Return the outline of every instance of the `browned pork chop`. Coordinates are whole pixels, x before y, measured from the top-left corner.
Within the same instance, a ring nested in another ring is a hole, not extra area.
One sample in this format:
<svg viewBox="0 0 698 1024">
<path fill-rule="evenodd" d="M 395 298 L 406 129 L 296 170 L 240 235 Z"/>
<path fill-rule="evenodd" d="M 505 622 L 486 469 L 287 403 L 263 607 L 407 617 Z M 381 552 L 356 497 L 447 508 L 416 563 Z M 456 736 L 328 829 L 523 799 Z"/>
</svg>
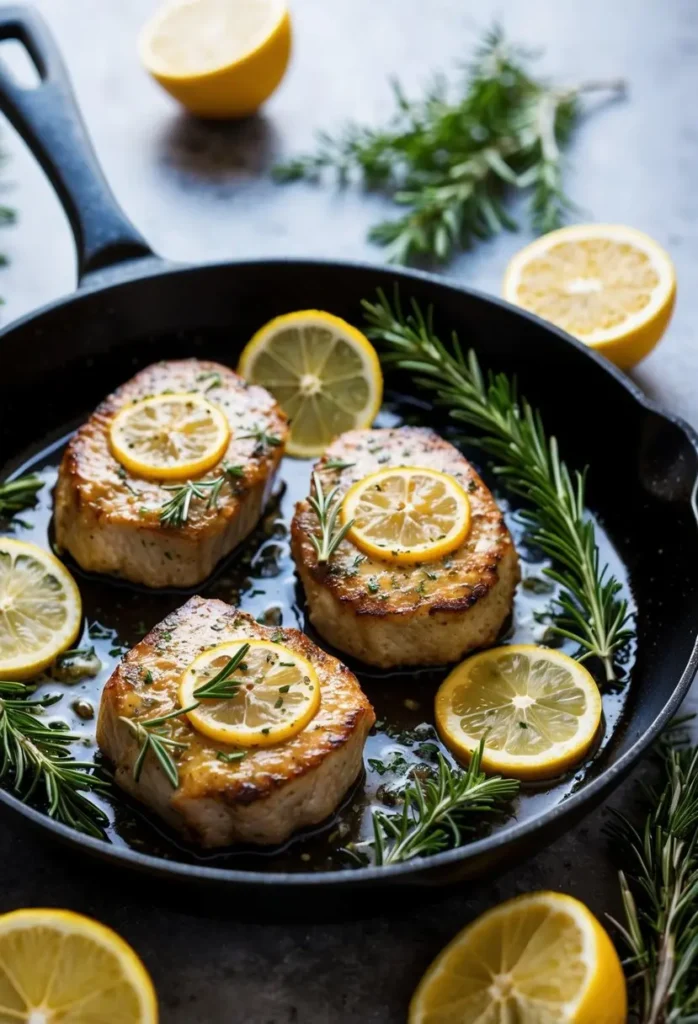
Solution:
<svg viewBox="0 0 698 1024">
<path fill-rule="evenodd" d="M 216 363 L 191 359 L 156 363 L 143 370 L 106 399 L 71 439 L 61 463 L 55 497 L 56 540 L 59 546 L 69 552 L 84 569 L 116 575 L 152 587 L 196 585 L 210 575 L 217 562 L 252 532 L 268 500 L 288 432 L 286 417 L 267 390 L 247 384 L 231 370 Z M 160 520 L 161 507 L 174 496 L 162 483 L 130 474 L 113 456 L 109 442 L 110 421 L 122 407 L 144 397 L 165 392 L 199 391 L 224 411 L 231 428 L 231 440 L 219 464 L 201 476 L 208 479 L 221 474 L 223 463 L 238 467 L 223 485 L 215 508 L 206 508 L 206 500 L 194 499 L 187 520 L 182 526 L 164 526 Z"/>
<path fill-rule="evenodd" d="M 378 667 L 435 664 L 457 661 L 470 651 L 493 643 L 511 610 L 514 592 L 520 576 L 516 549 L 496 502 L 471 465 L 457 449 L 429 429 L 405 427 L 392 429 L 350 431 L 337 438 L 317 464 L 325 493 L 338 484 L 339 500 L 356 481 L 383 468 L 403 466 L 426 467 L 452 475 L 466 490 L 471 503 L 471 529 L 463 544 L 445 558 L 416 565 L 405 565 L 365 556 L 348 538 L 343 541 L 327 566 L 319 563 L 310 536 L 318 534 L 318 520 L 307 500 L 298 503 L 292 525 L 292 551 L 306 595 L 311 621 L 321 635 L 340 650 Z M 327 468 L 337 462 L 350 464 L 343 469 Z"/>
<path fill-rule="evenodd" d="M 206 847 L 218 847 L 234 843 L 275 844 L 285 841 L 295 830 L 324 821 L 336 808 L 361 771 L 363 746 L 376 716 L 352 672 L 295 629 L 261 627 L 252 617 L 220 601 L 194 597 L 158 625 L 124 658 L 107 683 L 102 696 L 97 731 L 99 747 L 116 766 L 116 782 L 189 839 Z M 321 683 L 321 703 L 318 712 L 302 730 L 278 746 L 249 749 L 241 761 L 227 762 L 218 757 L 236 751 L 197 732 L 184 716 L 171 720 L 167 727 L 169 737 L 188 745 L 177 754 L 179 785 L 174 790 L 154 756 L 148 753 L 138 782 L 132 776 L 140 745 L 122 716 L 136 723 L 165 714 L 178 707 L 178 687 L 182 673 L 200 653 L 214 646 L 239 638 L 270 640 L 284 645 L 312 662 Z"/>
</svg>

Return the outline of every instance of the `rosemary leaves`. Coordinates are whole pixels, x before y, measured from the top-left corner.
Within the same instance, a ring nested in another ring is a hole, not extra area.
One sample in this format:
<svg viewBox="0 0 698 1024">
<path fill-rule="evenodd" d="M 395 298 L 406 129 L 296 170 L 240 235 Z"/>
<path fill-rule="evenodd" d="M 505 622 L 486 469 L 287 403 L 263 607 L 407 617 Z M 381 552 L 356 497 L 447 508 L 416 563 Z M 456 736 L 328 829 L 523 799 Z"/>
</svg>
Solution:
<svg viewBox="0 0 698 1024">
<path fill-rule="evenodd" d="M 140 748 L 133 769 L 134 781 L 138 782 L 141 776 L 145 760 L 149 752 L 153 754 L 172 787 L 176 788 L 179 783 L 178 767 L 173 753 L 186 749 L 188 744 L 174 740 L 166 731 L 168 722 L 194 709 L 198 705 L 195 703 L 185 708 L 177 708 L 167 714 L 159 716 L 149 720 L 137 722 L 124 716 L 119 716 L 140 744 Z"/>
<path fill-rule="evenodd" d="M 7 517 L 34 505 L 38 494 L 44 485 L 44 481 L 39 474 L 32 473 L 0 484 L 0 517 Z"/>
<path fill-rule="evenodd" d="M 316 180 L 327 170 L 333 170 L 342 184 L 354 174 L 372 189 L 380 189 L 406 212 L 401 216 L 375 225 L 369 238 L 386 247 L 389 260 L 403 264 L 421 256 L 444 261 L 460 248 L 466 249 L 477 240 L 517 226 L 505 206 L 506 193 L 526 192 L 530 195 L 529 216 L 534 229 L 543 233 L 559 226 L 573 206 L 563 189 L 563 149 L 581 116 L 580 96 L 601 89 L 617 95 L 625 89 L 622 81 L 590 82 L 568 89 L 556 88 L 530 74 L 530 54 L 508 43 L 501 28 L 495 27 L 485 35 L 458 91 L 439 79 L 422 100 L 409 100 L 398 84 L 394 85 L 396 113 L 382 129 L 350 125 L 337 136 L 321 133 L 317 153 L 291 160 L 274 170 L 279 181 Z"/>
<path fill-rule="evenodd" d="M 317 517 L 320 530 L 319 537 L 313 534 L 310 538 L 317 555 L 318 563 L 327 564 L 353 524 L 353 519 L 342 525 L 337 524 L 340 510 L 340 503 L 337 499 L 339 487 L 335 486 L 325 495 L 319 474 L 315 471 L 312 476 L 314 493 L 308 499 L 310 505 Z"/>
<path fill-rule="evenodd" d="M 620 597 L 621 584 L 600 561 L 594 524 L 585 511 L 586 471 L 571 472 L 560 456 L 556 439 L 547 436 L 541 417 L 517 392 L 514 383 L 503 373 L 484 378 L 473 350 L 465 355 L 454 333 L 450 348 L 436 336 L 430 314 L 425 317 L 414 301 L 411 314 L 403 315 L 397 294 L 392 306 L 381 291 L 376 303 L 363 302 L 370 337 L 384 344 L 383 363 L 409 373 L 413 381 L 433 394 L 454 419 L 476 429 L 478 436 L 469 439 L 493 458 L 495 471 L 510 491 L 532 504 L 522 512 L 535 543 L 551 558 L 555 567 L 544 570 L 559 586 L 555 631 L 579 644 L 579 660 L 598 658 L 610 683 L 616 678 L 615 657 L 632 635 L 627 602 Z"/>
</svg>

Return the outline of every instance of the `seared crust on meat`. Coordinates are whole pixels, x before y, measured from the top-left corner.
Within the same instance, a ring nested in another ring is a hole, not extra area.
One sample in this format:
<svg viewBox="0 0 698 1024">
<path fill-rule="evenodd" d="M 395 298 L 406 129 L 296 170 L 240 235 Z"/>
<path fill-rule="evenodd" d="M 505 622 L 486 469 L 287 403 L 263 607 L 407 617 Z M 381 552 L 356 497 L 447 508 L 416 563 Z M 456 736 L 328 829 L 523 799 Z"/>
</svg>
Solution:
<svg viewBox="0 0 698 1024">
<path fill-rule="evenodd" d="M 289 430 L 284 413 L 265 389 L 248 385 L 230 369 L 214 362 L 190 360 L 159 362 L 143 370 L 106 399 L 69 442 L 60 467 L 55 496 L 56 539 L 59 546 L 70 552 L 83 569 L 114 575 L 153 587 L 196 585 L 210 575 L 216 564 L 253 530 L 267 502 Z M 219 464 L 201 477 L 209 479 L 221 473 L 224 462 L 240 467 L 239 476 L 230 477 L 223 486 L 215 508 L 207 509 L 205 500 L 193 501 L 187 522 L 180 527 L 165 527 L 160 523 L 159 510 L 173 496 L 162 483 L 134 476 L 118 463 L 109 446 L 109 426 L 116 412 L 129 403 L 168 391 L 201 391 L 225 412 L 231 427 L 231 441 Z M 278 439 L 278 444 L 266 444 L 244 435 L 259 429 Z"/>
<path fill-rule="evenodd" d="M 407 566 L 365 556 L 351 541 L 344 539 L 328 565 L 319 565 L 311 537 L 318 534 L 318 521 L 307 500 L 298 503 L 291 528 L 293 554 L 305 591 L 310 618 L 320 634 L 340 650 L 378 667 L 447 663 L 458 660 L 471 650 L 494 643 L 511 609 L 514 592 L 520 575 L 516 550 L 497 504 L 477 473 L 457 449 L 429 429 L 405 427 L 392 429 L 352 431 L 338 437 L 317 464 L 325 492 L 338 484 L 340 500 L 355 482 L 378 470 L 394 466 L 422 466 L 450 474 L 465 488 L 471 502 L 471 529 L 463 545 L 444 559 Z M 345 469 L 326 468 L 329 462 L 349 462 Z"/>
<path fill-rule="evenodd" d="M 351 670 L 319 648 L 298 630 L 260 626 L 252 617 L 220 601 L 194 597 L 164 620 L 128 653 L 107 683 L 102 696 L 97 731 L 99 747 L 116 766 L 115 782 L 192 841 L 211 848 L 236 843 L 275 844 L 285 841 L 295 830 L 324 821 L 336 808 L 361 771 L 363 746 L 376 717 Z M 306 728 L 278 746 L 250 749 L 242 760 L 227 764 L 216 755 L 237 749 L 216 742 L 197 732 L 185 716 L 172 720 L 169 735 L 188 746 L 178 756 L 179 786 L 173 790 L 153 755 L 147 755 L 139 781 L 135 783 L 132 770 L 140 747 L 122 716 L 136 722 L 166 714 L 178 706 L 178 686 L 182 673 L 200 653 L 214 646 L 239 638 L 278 641 L 312 662 L 321 683 L 321 706 Z"/>
</svg>

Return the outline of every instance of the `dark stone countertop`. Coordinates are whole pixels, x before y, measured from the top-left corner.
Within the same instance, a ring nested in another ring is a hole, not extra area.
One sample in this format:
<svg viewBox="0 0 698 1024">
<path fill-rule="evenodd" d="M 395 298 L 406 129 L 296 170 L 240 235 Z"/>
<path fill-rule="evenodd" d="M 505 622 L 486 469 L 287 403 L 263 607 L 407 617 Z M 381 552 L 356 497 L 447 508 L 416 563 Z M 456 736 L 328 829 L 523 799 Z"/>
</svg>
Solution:
<svg viewBox="0 0 698 1024">
<path fill-rule="evenodd" d="M 296 52 L 286 80 L 261 116 L 237 125 L 204 125 L 187 118 L 149 81 L 138 65 L 134 37 L 153 0 L 39 0 L 38 5 L 58 36 L 101 161 L 121 203 L 159 252 L 180 260 L 292 254 L 382 259 L 365 241 L 366 227 L 386 211 L 379 198 L 308 186 L 276 187 L 267 178 L 272 160 L 307 148 L 317 127 L 335 127 L 348 118 L 375 120 L 390 110 L 388 75 L 397 74 L 410 91 L 436 71 L 462 63 L 479 31 L 500 15 L 512 38 L 546 50 L 540 67 L 563 80 L 624 76 L 630 84 L 628 99 L 598 110 L 580 129 L 570 155 L 569 190 L 588 218 L 628 223 L 647 231 L 668 247 L 678 267 L 679 298 L 667 339 L 633 376 L 647 392 L 670 409 L 697 423 L 698 346 L 695 341 L 698 263 L 698 134 L 694 114 L 698 75 L 698 8 L 692 0 L 630 5 L 617 0 L 514 0 L 507 3 L 399 0 L 293 0 Z M 401 1021 L 416 980 L 438 950 L 479 911 L 515 893 L 543 887 L 563 889 L 585 900 L 599 916 L 618 907 L 615 877 L 601 833 L 608 805 L 560 841 L 495 882 L 437 892 L 427 903 L 373 904 L 349 919 L 338 914 L 326 921 L 260 921 L 231 904 L 216 915 L 55 848 L 15 819 L 3 816 L 0 843 L 3 876 L 0 911 L 28 905 L 61 905 L 90 914 L 118 929 L 139 951 L 156 980 L 165 1024 L 248 1022 L 258 1024 Z M 0 233 L 0 247 L 12 261 L 0 274 L 0 293 L 6 297 L 4 322 L 74 287 L 74 256 L 67 222 L 45 179 L 10 129 L 3 133 L 12 160 L 4 176 L 15 184 L 5 198 L 20 210 L 19 224 Z M 504 236 L 456 260 L 447 270 L 456 280 L 496 293 L 507 259 L 527 238 L 523 234 Z M 631 781 L 611 801 L 617 806 L 631 799 Z"/>
</svg>

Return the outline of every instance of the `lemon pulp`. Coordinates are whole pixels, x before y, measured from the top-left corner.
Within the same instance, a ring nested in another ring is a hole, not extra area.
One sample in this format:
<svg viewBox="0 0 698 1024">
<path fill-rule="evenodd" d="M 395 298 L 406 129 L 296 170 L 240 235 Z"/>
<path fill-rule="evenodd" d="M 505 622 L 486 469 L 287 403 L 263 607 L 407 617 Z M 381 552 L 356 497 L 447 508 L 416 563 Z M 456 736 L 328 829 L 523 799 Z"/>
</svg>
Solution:
<svg viewBox="0 0 698 1024">
<path fill-rule="evenodd" d="M 173 393 L 151 396 L 126 406 L 117 413 L 110 425 L 110 444 L 115 458 L 128 470 L 137 475 L 156 480 L 186 479 L 204 473 L 218 462 L 226 451 L 230 438 L 230 430 L 227 418 L 220 408 L 197 393 Z"/>
<path fill-rule="evenodd" d="M 189 721 L 200 732 L 220 742 L 247 747 L 254 746 L 268 746 L 283 742 L 302 730 L 315 715 L 320 705 L 320 683 L 314 668 L 310 662 L 283 645 L 269 641 L 240 639 L 219 645 L 201 654 L 187 669 L 182 677 L 179 693 L 181 705 L 186 708 L 199 699 L 195 691 L 211 681 L 230 661 L 246 642 L 250 646 L 240 665 L 227 677 L 235 694 L 229 698 L 201 698 L 198 707 L 188 712 Z"/>
<path fill-rule="evenodd" d="M 461 545 L 467 536 L 470 526 L 470 503 L 466 493 L 453 477 L 441 472 L 418 467 L 401 467 L 381 470 L 358 481 L 349 489 L 343 501 L 341 513 L 343 523 L 354 522 L 348 533 L 349 539 L 367 554 L 390 561 L 405 563 L 435 560 L 446 555 Z"/>
<path fill-rule="evenodd" d="M 0 678 L 22 680 L 37 674 L 53 662 L 58 655 L 71 646 L 79 633 L 82 616 L 81 598 L 75 581 L 59 560 L 36 545 L 8 538 L 0 538 Z"/>
<path fill-rule="evenodd" d="M 602 714 L 601 698 L 594 680 L 582 665 L 560 652 L 531 645 L 512 645 L 487 650 L 464 661 L 451 672 L 437 692 L 435 710 L 437 726 L 447 745 L 458 756 L 467 760 L 485 736 L 483 763 L 483 769 L 525 779 L 542 779 L 556 776 L 583 758 L 596 739 Z"/>
<path fill-rule="evenodd" d="M 312 457 L 322 454 L 331 441 L 341 433 L 370 426 L 382 402 L 382 375 L 378 358 L 368 339 L 344 320 L 322 311 L 308 310 L 277 317 L 259 330 L 245 348 L 240 359 L 239 372 L 249 381 L 263 386 L 272 393 L 290 420 L 291 430 L 286 452 L 301 457 Z"/>
</svg>

